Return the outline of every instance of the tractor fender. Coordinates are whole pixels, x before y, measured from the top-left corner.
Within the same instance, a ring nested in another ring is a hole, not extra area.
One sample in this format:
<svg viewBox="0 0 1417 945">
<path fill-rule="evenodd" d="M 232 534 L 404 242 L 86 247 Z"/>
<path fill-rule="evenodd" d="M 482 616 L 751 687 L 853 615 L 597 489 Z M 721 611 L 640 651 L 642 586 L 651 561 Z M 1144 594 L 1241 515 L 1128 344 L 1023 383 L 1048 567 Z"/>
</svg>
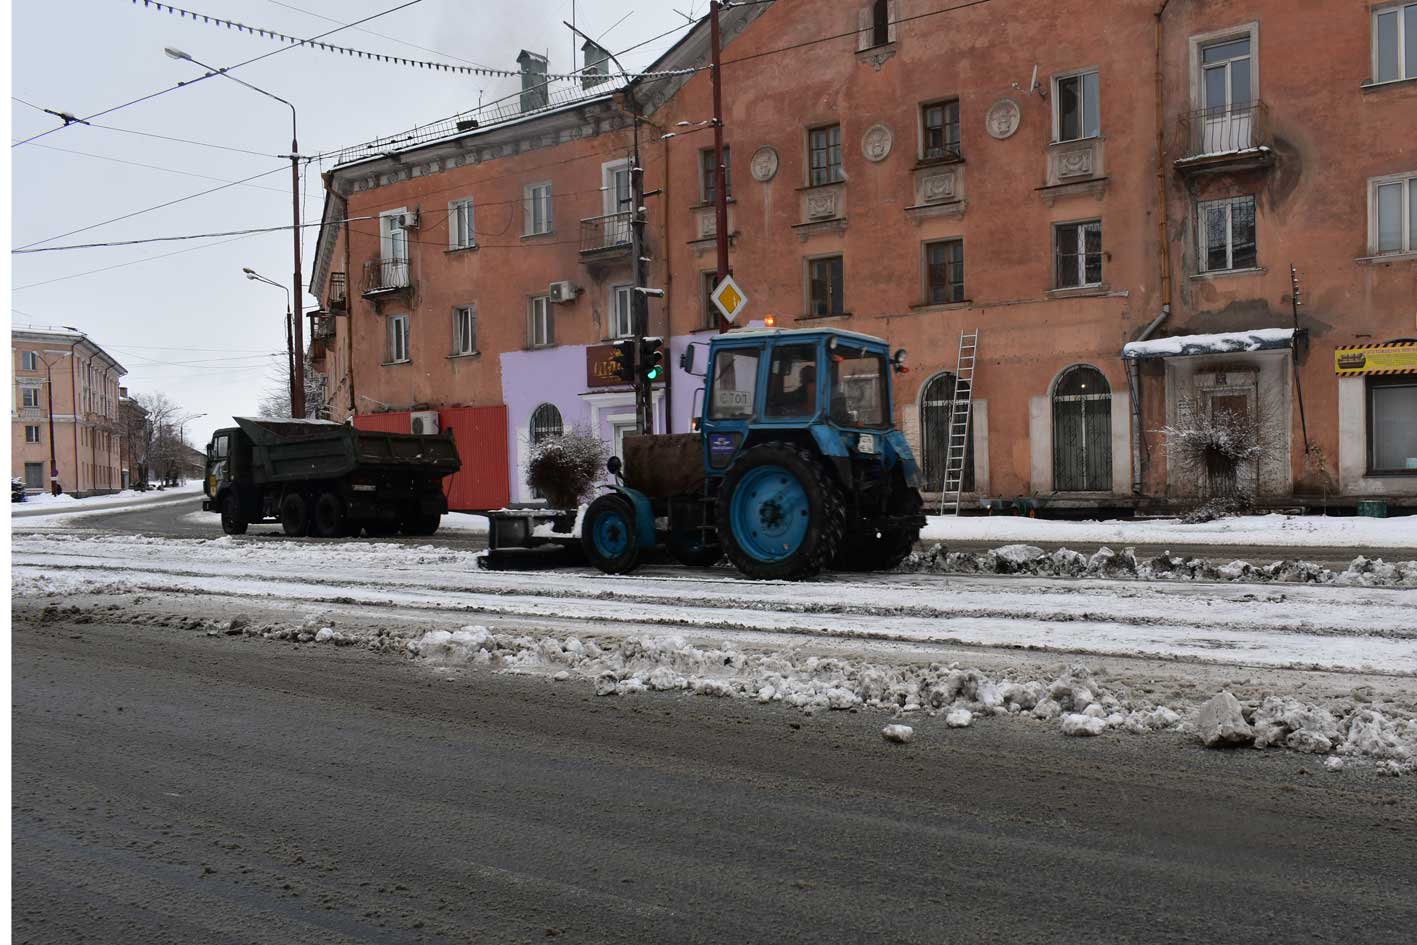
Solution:
<svg viewBox="0 0 1417 945">
<path fill-rule="evenodd" d="M 824 456 L 838 458 L 848 458 L 850 453 L 844 438 L 841 433 L 832 427 L 821 423 L 814 423 L 809 428 L 813 438 L 820 452 Z"/>
<path fill-rule="evenodd" d="M 918 465 L 904 433 L 898 430 L 891 430 L 886 437 L 886 442 L 889 452 L 893 453 L 900 465 L 907 485 L 912 488 L 919 489 L 922 483 Z"/>
<path fill-rule="evenodd" d="M 635 521 L 634 525 L 637 542 L 642 549 L 651 549 L 656 546 L 655 521 L 652 506 L 648 497 L 639 491 L 620 484 L 606 484 L 601 488 L 621 494 L 631 503 L 635 513 Z"/>
</svg>

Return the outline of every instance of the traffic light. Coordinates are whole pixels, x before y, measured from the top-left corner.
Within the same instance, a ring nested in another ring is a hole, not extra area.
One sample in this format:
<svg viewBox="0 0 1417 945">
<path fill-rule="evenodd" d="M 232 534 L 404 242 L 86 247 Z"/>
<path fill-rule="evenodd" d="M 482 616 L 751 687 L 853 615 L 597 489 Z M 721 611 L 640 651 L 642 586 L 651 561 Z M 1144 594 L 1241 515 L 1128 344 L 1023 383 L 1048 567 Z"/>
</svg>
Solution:
<svg viewBox="0 0 1417 945">
<path fill-rule="evenodd" d="M 625 339 L 615 343 L 615 350 L 612 356 L 615 376 L 626 384 L 633 384 L 635 380 L 634 361 L 636 343 L 634 339 Z"/>
<path fill-rule="evenodd" d="M 646 381 L 652 383 L 662 378 L 664 374 L 664 366 L 663 339 L 656 337 L 640 339 L 638 366 L 640 376 Z"/>
</svg>

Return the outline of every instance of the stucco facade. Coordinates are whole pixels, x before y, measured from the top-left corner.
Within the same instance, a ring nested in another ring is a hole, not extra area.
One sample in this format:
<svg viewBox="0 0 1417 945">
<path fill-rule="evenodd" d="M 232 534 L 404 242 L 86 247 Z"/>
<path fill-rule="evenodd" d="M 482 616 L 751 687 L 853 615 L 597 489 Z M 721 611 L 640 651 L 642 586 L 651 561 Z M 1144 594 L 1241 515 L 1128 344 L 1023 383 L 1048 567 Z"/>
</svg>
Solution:
<svg viewBox="0 0 1417 945">
<path fill-rule="evenodd" d="M 939 490 L 940 425 L 947 414 L 961 331 L 980 332 L 965 500 L 1023 500 L 1040 509 L 1153 506 L 1194 499 L 1194 482 L 1168 469 L 1163 428 L 1213 404 L 1255 410 L 1267 451 L 1251 490 L 1263 502 L 1417 499 L 1417 476 L 1372 467 L 1371 378 L 1335 376 L 1335 348 L 1417 336 L 1417 242 L 1381 247 L 1373 203 L 1376 183 L 1416 177 L 1417 81 L 1377 82 L 1370 6 L 1333 0 L 1296 5 L 1278 0 L 1132 0 L 1028 4 L 1027 14 L 989 4 L 942 14 L 915 0 L 894 0 L 889 34 L 834 37 L 869 23 L 870 2 L 778 0 L 725 13 L 723 88 L 732 272 L 750 297 L 748 320 L 774 315 L 778 326 L 831 325 L 881 336 L 910 352 L 910 373 L 896 376 L 896 416 Z M 318 276 L 347 272 L 350 314 L 335 318 L 326 358 L 333 416 L 415 407 L 506 403 L 514 499 L 534 411 L 542 402 L 611 439 L 627 394 L 588 384 L 585 349 L 616 334 L 613 287 L 629 281 L 627 253 L 590 251 L 575 226 L 614 209 L 613 161 L 629 156 L 630 126 L 623 97 L 602 96 L 380 158 L 343 165 L 331 173 Z M 679 351 L 710 334 L 702 279 L 714 266 L 713 219 L 703 153 L 711 144 L 711 75 L 639 81 L 650 284 L 667 292 L 649 303 L 649 333 L 670 338 L 670 379 L 657 414 L 672 430 L 686 430 L 698 380 L 677 369 Z M 1148 358 L 1126 363 L 1121 348 L 1132 339 L 1294 326 L 1290 265 L 1302 285 L 1295 350 Z M 418 210 L 417 228 L 408 230 L 408 288 L 364 297 L 360 267 L 380 249 L 380 213 Z M 571 301 L 551 304 L 551 338 L 528 326 L 530 298 L 565 280 L 582 290 Z M 707 63 L 707 29 L 701 23 L 655 66 L 696 69 Z M 477 249 L 449 248 L 450 200 L 472 197 Z M 1417 417 L 1385 423 L 1383 456 L 1417 452 Z M 529 237 L 533 185 L 551 183 L 552 232 Z M 477 353 L 458 356 L 454 307 L 476 305 Z M 390 358 L 389 315 L 410 312 L 407 359 Z M 1313 68 L 1314 37 L 1323 37 L 1323 70 Z"/>
<path fill-rule="evenodd" d="M 126 372 L 121 364 L 81 333 L 60 329 L 16 329 L 12 329 L 12 476 L 24 479 L 30 492 L 48 492 L 51 487 L 51 456 L 59 485 L 65 493 L 81 496 L 117 491 L 122 487 L 122 434 L 118 420 L 119 382 Z"/>
</svg>

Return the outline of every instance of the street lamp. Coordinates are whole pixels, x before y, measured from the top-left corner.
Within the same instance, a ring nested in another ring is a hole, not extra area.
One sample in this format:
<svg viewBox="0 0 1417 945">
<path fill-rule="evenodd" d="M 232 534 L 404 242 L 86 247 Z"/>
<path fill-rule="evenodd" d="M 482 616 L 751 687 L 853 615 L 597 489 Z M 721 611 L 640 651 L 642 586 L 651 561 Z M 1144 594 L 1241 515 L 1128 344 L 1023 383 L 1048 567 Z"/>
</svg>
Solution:
<svg viewBox="0 0 1417 945">
<path fill-rule="evenodd" d="M 207 70 L 209 74 L 219 75 L 283 104 L 290 108 L 292 120 L 291 161 L 294 276 L 293 274 L 293 298 L 297 304 L 302 297 L 301 230 L 299 187 L 299 154 L 296 109 L 291 102 L 233 76 L 224 69 L 213 67 L 195 59 L 189 53 L 167 46 L 164 51 L 167 56 L 175 60 L 187 61 Z M 298 317 L 292 317 L 290 321 L 293 332 L 293 350 L 301 352 L 303 357 L 292 357 L 292 414 L 296 417 L 305 417 L 303 355 L 303 325 Z"/>
<path fill-rule="evenodd" d="M 247 266 L 242 270 L 248 280 L 261 282 L 282 290 L 287 296 L 286 328 L 287 340 L 288 368 L 288 379 L 290 390 L 292 418 L 304 415 L 296 412 L 297 404 L 295 381 L 295 368 L 296 358 L 292 334 L 292 326 L 293 318 L 290 292 L 286 287 L 256 272 Z"/>
</svg>

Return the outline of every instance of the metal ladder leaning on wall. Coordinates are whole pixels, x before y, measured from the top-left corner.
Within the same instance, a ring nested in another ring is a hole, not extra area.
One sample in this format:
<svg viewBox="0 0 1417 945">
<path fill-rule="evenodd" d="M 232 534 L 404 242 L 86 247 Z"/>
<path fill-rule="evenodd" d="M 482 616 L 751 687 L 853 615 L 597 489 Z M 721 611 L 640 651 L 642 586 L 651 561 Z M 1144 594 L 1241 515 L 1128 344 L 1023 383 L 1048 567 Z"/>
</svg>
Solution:
<svg viewBox="0 0 1417 945">
<path fill-rule="evenodd" d="M 939 513 L 944 515 L 947 504 L 952 500 L 955 516 L 959 514 L 965 463 L 968 456 L 968 446 L 972 413 L 972 400 L 979 332 L 977 328 L 972 331 L 961 331 L 957 356 L 956 384 L 951 403 L 947 441 L 946 466 Z"/>
</svg>

